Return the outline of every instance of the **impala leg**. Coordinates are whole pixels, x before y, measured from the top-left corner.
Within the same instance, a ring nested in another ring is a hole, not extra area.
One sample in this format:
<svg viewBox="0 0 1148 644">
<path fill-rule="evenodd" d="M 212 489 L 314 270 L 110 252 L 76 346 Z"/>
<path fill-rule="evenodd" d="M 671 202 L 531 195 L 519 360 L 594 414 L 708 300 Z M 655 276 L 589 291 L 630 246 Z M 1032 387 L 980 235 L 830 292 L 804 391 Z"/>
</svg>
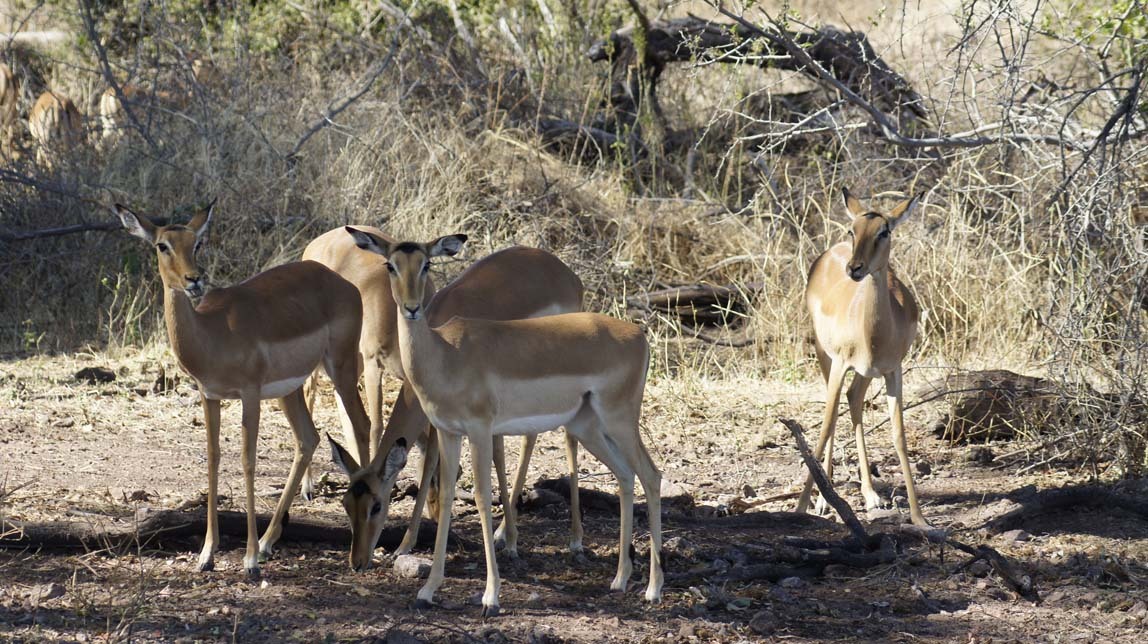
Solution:
<svg viewBox="0 0 1148 644">
<path fill-rule="evenodd" d="M 435 469 L 439 463 L 439 451 L 437 443 L 437 432 L 432 428 L 428 428 L 427 437 L 422 449 L 423 455 L 419 484 L 414 506 L 404 538 L 395 552 L 396 555 L 409 554 L 417 543 L 419 529 L 421 524 L 423 510 L 431 485 L 431 481 Z"/>
<path fill-rule="evenodd" d="M 841 389 L 847 369 L 843 361 L 833 361 L 827 380 L 827 399 L 823 417 L 822 430 L 814 452 L 814 459 L 821 459 L 824 454 L 828 453 L 830 464 L 832 455 L 831 441 L 836 421 Z M 807 476 L 797 507 L 797 512 L 807 512 L 813 485 L 812 473 Z M 831 446 L 827 453 L 826 446 Z M 827 467 L 827 475 L 831 475 Z"/>
<path fill-rule="evenodd" d="M 902 372 L 899 366 L 892 372 L 887 374 L 885 378 L 889 411 L 892 423 L 892 430 L 894 446 L 897 452 L 905 482 L 907 495 L 909 500 L 911 520 L 913 524 L 926 528 L 930 527 L 920 510 L 914 482 L 912 478 L 912 467 L 908 457 L 907 446 L 903 424 L 902 401 Z"/>
<path fill-rule="evenodd" d="M 518 529 L 517 531 L 518 516 L 517 503 L 523 491 L 531 457 L 537 441 L 537 434 L 523 435 L 521 451 L 513 486 L 508 498 L 505 488 L 500 489 L 504 511 L 504 515 L 501 523 L 495 534 L 496 546 L 500 541 L 504 542 L 507 554 L 513 559 L 518 558 L 517 543 Z M 498 436 L 495 440 L 496 468 L 497 466 L 497 452 L 503 439 Z M 504 473 L 500 480 L 500 487 L 504 482 Z"/>
<path fill-rule="evenodd" d="M 451 510 L 455 494 L 455 485 L 447 485 L 441 487 L 441 496 L 439 504 L 439 513 L 434 556 L 429 577 L 418 593 L 415 608 L 420 609 L 430 608 L 434 595 L 443 582 L 447 545 L 451 516 Z M 438 430 L 440 458 L 440 476 L 442 480 L 456 481 L 460 462 L 462 437 Z"/>
<path fill-rule="evenodd" d="M 246 495 L 247 545 L 243 561 L 246 574 L 251 580 L 259 577 L 258 547 L 255 498 L 255 485 L 256 453 L 260 414 L 260 400 L 257 394 L 248 393 L 242 396 L 242 465 Z"/>
<path fill-rule="evenodd" d="M 633 494 L 634 472 L 625 458 L 619 451 L 619 445 L 605 433 L 610 426 L 591 405 L 586 405 L 567 425 L 567 431 L 576 436 L 583 446 L 611 470 L 618 481 L 620 505 L 620 536 L 618 570 L 610 586 L 611 590 L 624 592 L 629 578 L 632 572 L 632 563 L 630 555 L 633 524 Z"/>
<path fill-rule="evenodd" d="M 864 435 L 863 424 L 864 401 L 867 390 L 872 379 L 856 374 L 847 394 L 850 415 L 856 438 L 858 465 L 860 472 L 861 491 L 867 510 L 879 509 L 881 505 L 881 500 L 874 488 Z"/>
<path fill-rule="evenodd" d="M 570 472 L 570 488 L 569 492 L 571 521 L 571 539 L 569 547 L 571 553 L 577 555 L 583 553 L 583 529 L 580 508 L 578 458 L 578 445 L 577 440 L 568 430 L 565 434 L 567 458 Z M 526 478 L 520 474 L 521 478 Z"/>
<path fill-rule="evenodd" d="M 499 600 L 500 580 L 496 553 L 492 531 L 492 521 L 491 504 L 492 496 L 490 471 L 493 454 L 493 439 L 487 427 L 485 431 L 469 435 L 475 488 L 475 498 L 482 531 L 487 571 L 486 587 L 482 598 L 483 610 L 483 617 L 496 617 L 499 613 Z"/>
<path fill-rule="evenodd" d="M 273 547 L 282 534 L 282 525 L 304 473 L 308 470 L 319 440 L 318 433 L 308 412 L 302 389 L 299 389 L 280 400 L 280 405 L 288 419 L 296 441 L 295 455 L 285 488 L 276 507 L 272 519 L 259 544 L 260 560 L 266 560 L 273 552 Z"/>
<path fill-rule="evenodd" d="M 335 362 L 328 367 L 328 374 L 334 384 L 340 411 L 340 418 L 344 421 L 343 428 L 347 442 L 356 446 L 355 460 L 361 464 L 370 462 L 368 442 L 370 438 L 370 422 L 363 408 L 361 399 L 358 392 L 358 354 L 356 350 L 354 360 L 345 360 L 341 362 Z"/>
<path fill-rule="evenodd" d="M 612 436 L 619 452 L 618 456 L 625 459 L 631 470 L 635 472 L 642 484 L 646 499 L 651 542 L 649 579 L 645 597 L 646 601 L 660 602 L 663 583 L 663 573 L 661 563 L 662 536 L 661 531 L 661 499 L 660 495 L 661 475 L 641 441 L 639 425 L 640 402 L 631 417 L 622 420 L 613 426 L 618 430 Z M 623 511 L 623 516 L 632 516 L 632 508 Z M 628 538 L 625 543 L 629 544 Z"/>
<path fill-rule="evenodd" d="M 198 562 L 198 571 L 211 571 L 214 567 L 214 554 L 219 544 L 218 511 L 218 473 L 220 461 L 219 435 L 220 431 L 220 401 L 208 399 L 201 394 L 201 403 L 204 414 L 207 438 L 208 484 L 207 507 L 207 525 L 204 543 Z"/>
<path fill-rule="evenodd" d="M 379 359 L 372 357 L 366 359 L 364 363 L 364 384 L 367 412 L 370 424 L 369 449 L 378 449 L 384 426 L 382 408 L 382 393 L 383 371 Z"/>
<path fill-rule="evenodd" d="M 318 387 L 318 377 L 321 372 L 321 368 L 317 367 L 314 371 L 309 379 L 304 383 L 303 390 L 303 397 L 309 416 L 313 417 Z M 310 464 L 305 471 L 302 480 L 301 495 L 303 499 L 309 502 L 314 499 L 314 477 Z"/>
</svg>

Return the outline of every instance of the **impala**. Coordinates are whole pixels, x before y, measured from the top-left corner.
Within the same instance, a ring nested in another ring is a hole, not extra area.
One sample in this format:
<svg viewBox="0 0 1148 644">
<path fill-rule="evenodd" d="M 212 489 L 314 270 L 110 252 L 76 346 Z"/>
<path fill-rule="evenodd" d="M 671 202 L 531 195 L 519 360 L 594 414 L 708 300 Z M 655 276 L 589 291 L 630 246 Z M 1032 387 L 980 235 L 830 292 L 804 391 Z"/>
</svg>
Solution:
<svg viewBox="0 0 1148 644">
<path fill-rule="evenodd" d="M 651 540 L 649 581 L 644 597 L 649 601 L 660 600 L 663 577 L 661 566 L 660 474 L 641 441 L 639 420 L 649 358 L 649 347 L 639 326 L 595 313 L 574 313 L 522 320 L 498 321 L 458 318 L 432 329 L 425 314 L 425 287 L 431 258 L 458 253 L 466 238 L 463 234 L 446 236 L 429 243 L 391 242 L 366 231 L 348 227 L 358 246 L 386 257 L 398 319 L 399 346 L 404 375 L 437 433 L 441 452 L 440 481 L 456 480 L 463 436 L 471 443 L 476 503 L 482 528 L 487 572 L 485 591 L 482 598 L 484 616 L 498 615 L 500 583 L 492 531 L 490 470 L 494 435 L 535 434 L 562 426 L 611 470 L 619 480 L 621 506 L 619 564 L 611 589 L 624 591 L 632 569 L 630 550 L 633 520 L 634 474 L 638 476 L 646 493 Z M 454 485 L 443 484 L 434 557 L 429 579 L 419 592 L 415 607 L 428 607 L 443 580 Z"/>
<path fill-rule="evenodd" d="M 0 61 L 0 153 L 6 158 L 12 158 L 16 134 L 15 129 L 18 116 L 18 104 L 19 88 L 16 78 L 8 66 Z"/>
<path fill-rule="evenodd" d="M 259 557 L 268 557 L 281 533 L 284 518 L 319 440 L 304 399 L 301 385 L 319 364 L 332 379 L 355 430 L 353 440 L 360 455 L 367 454 L 367 419 L 357 392 L 357 346 L 363 310 L 355 287 L 317 262 L 297 262 L 273 268 L 234 286 L 214 290 L 204 296 L 204 276 L 195 260 L 211 224 L 213 205 L 197 213 L 187 225 L 158 225 L 118 204 L 114 207 L 127 231 L 155 246 L 164 293 L 164 313 L 171 348 L 182 368 L 197 382 L 207 430 L 208 475 L 207 532 L 197 567 L 202 571 L 212 570 L 218 542 L 217 500 L 221 399 L 239 399 L 242 403 L 242 463 L 245 482 L 248 538 L 243 564 L 248 577 L 259 577 Z M 257 541 L 254 478 L 261 399 L 278 398 L 295 436 L 296 450 L 287 483 L 263 538 Z M 203 296 L 197 307 L 191 298 Z"/>
<path fill-rule="evenodd" d="M 873 488 L 862 424 L 865 393 L 872 379 L 884 377 L 894 445 L 905 481 L 912 522 L 920 526 L 928 526 L 920 510 L 907 451 L 902 415 L 902 363 L 915 337 L 919 315 L 917 304 L 911 292 L 896 276 L 889 264 L 892 231 L 910 217 L 918 202 L 918 197 L 902 202 L 885 215 L 865 209 L 846 189 L 843 194 L 847 211 L 852 220 L 851 240 L 836 244 L 816 259 L 810 270 L 806 292 L 807 306 L 813 320 L 819 366 L 827 386 L 827 399 L 815 458 L 824 457 L 825 470 L 832 479 L 832 444 L 841 389 L 848 370 L 856 372 L 846 397 L 856 437 L 862 492 L 867 510 L 881 507 L 880 497 Z M 802 513 L 808 508 L 812 485 L 812 476 L 806 479 L 797 510 Z"/>
<path fill-rule="evenodd" d="M 83 127 L 82 116 L 71 99 L 55 92 L 45 91 L 38 97 L 29 114 L 29 130 L 37 145 L 37 161 L 43 165 L 50 166 L 52 162 L 52 156 L 62 149 L 69 149 L 81 142 L 83 135 Z"/>
<path fill-rule="evenodd" d="M 492 254 L 476 262 L 426 303 L 427 321 L 434 328 L 456 317 L 502 320 L 521 319 L 580 311 L 583 291 L 581 280 L 557 257 L 540 249 L 513 247 Z M 357 569 L 366 568 L 385 522 L 394 480 L 381 477 L 381 465 L 363 469 L 332 440 L 332 452 L 336 462 L 351 478 L 351 485 L 342 502 L 351 520 L 353 540 L 350 564 Z M 423 509 L 438 460 L 437 439 L 409 383 L 404 383 L 376 450 L 386 454 L 398 440 L 423 443 L 425 457 L 415 505 L 405 537 L 395 554 L 409 553 L 415 543 Z M 328 251 L 348 244 L 357 264 L 375 266 L 381 271 L 369 280 L 352 279 L 359 287 L 365 303 L 380 304 L 386 312 L 364 305 L 364 328 L 385 332 L 385 336 L 371 336 L 365 331 L 360 342 L 360 351 L 386 347 L 397 357 L 396 313 L 384 260 L 380 255 L 360 250 L 344 229 L 338 229 L 339 241 L 326 239 L 324 246 Z M 493 443 L 495 468 L 505 515 L 494 540 L 503 541 L 509 557 L 517 558 L 517 514 L 515 504 L 522 490 L 537 435 L 526 435 L 524 439 L 513 490 L 508 496 L 503 439 L 496 436 Z M 577 488 L 577 442 L 567 434 L 567 452 L 571 473 L 572 552 L 580 552 L 582 535 Z M 337 264 L 343 273 L 350 263 L 344 255 Z M 363 227 L 382 239 L 394 243 L 377 229 Z M 348 270 L 344 275 L 358 277 L 363 273 Z M 368 392 L 378 386 L 368 378 Z M 431 501 L 437 501 L 438 493 L 431 493 Z"/>
</svg>

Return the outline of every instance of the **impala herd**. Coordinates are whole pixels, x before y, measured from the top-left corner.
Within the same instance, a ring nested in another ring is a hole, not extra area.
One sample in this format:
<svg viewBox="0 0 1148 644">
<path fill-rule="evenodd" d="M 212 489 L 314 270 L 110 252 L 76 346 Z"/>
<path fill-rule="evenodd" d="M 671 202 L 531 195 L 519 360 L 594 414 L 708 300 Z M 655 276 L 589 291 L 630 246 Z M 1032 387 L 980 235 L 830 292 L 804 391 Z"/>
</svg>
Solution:
<svg viewBox="0 0 1148 644">
<path fill-rule="evenodd" d="M 500 582 L 495 545 L 502 543 L 508 557 L 517 558 L 516 507 L 537 433 L 564 428 L 571 476 L 571 552 L 583 549 L 578 496 L 578 443 L 606 465 L 618 480 L 621 509 L 618 567 L 610 589 L 624 592 L 632 572 L 631 549 L 635 476 L 645 490 L 651 545 L 646 601 L 657 602 L 662 594 L 660 472 L 642 441 L 639 421 L 651 351 L 640 326 L 582 309 L 583 283 L 561 260 L 542 250 L 515 246 L 480 259 L 437 292 L 429 273 L 432 259 L 459 254 L 467 236 L 451 234 L 428 242 L 400 241 L 371 226 L 347 226 L 323 234 L 306 247 L 302 260 L 273 268 L 238 284 L 205 292 L 205 278 L 196 260 L 212 222 L 214 203 L 196 213 L 186 225 L 159 225 L 119 204 L 113 207 L 126 230 L 154 246 L 164 289 L 164 315 L 173 354 L 198 385 L 208 438 L 208 522 L 198 569 L 211 571 L 218 542 L 217 498 L 221 399 L 239 399 L 242 405 L 242 456 L 248 531 L 244 570 L 257 578 L 260 562 L 272 554 L 290 504 L 297 491 L 309 500 L 314 490 L 309 469 L 319 438 L 311 416 L 319 370 L 334 381 L 347 447 L 328 436 L 334 461 L 350 479 L 342 502 L 352 525 L 351 568 L 367 569 L 388 516 L 390 496 L 412 446 L 419 445 L 424 456 L 415 508 L 397 555 L 413 549 L 424 504 L 429 502 L 438 519 L 433 562 L 427 581 L 417 594 L 416 607 L 429 607 L 444 578 L 446 548 L 463 437 L 470 445 L 476 504 L 482 530 L 487 573 L 482 615 L 498 615 Z M 868 210 L 845 190 L 845 209 L 852 221 L 851 238 L 828 249 L 812 263 L 805 296 L 815 332 L 817 358 L 828 389 L 817 454 L 832 477 L 832 444 L 840 393 L 848 371 L 856 372 L 846 395 L 857 442 L 862 492 L 867 510 L 883 504 L 872 485 L 862 426 L 864 395 L 873 377 L 885 379 L 894 445 L 905 481 L 912 523 L 926 527 L 911 474 L 902 419 L 902 362 L 916 334 L 918 308 L 911 292 L 895 275 L 889 261 L 892 231 L 912 215 L 918 199 L 904 201 L 885 214 Z M 267 530 L 260 539 L 256 528 L 254 475 L 261 400 L 277 398 L 295 436 L 296 450 L 288 479 Z M 503 436 L 525 436 L 513 490 L 508 492 Z M 383 422 L 382 371 L 403 380 L 389 420 Z M 498 478 L 504 523 L 492 530 L 491 462 Z M 808 510 L 812 480 L 806 481 L 797 510 Z M 358 392 L 359 374 L 366 374 L 366 411 Z"/>
<path fill-rule="evenodd" d="M 55 161 L 86 140 L 88 135 L 83 115 L 72 99 L 57 90 L 45 89 L 27 110 L 27 131 L 35 147 L 36 163 L 50 168 Z M 192 96 L 187 92 L 172 92 L 160 90 L 149 90 L 135 84 L 120 84 L 116 87 L 108 87 L 100 96 L 97 103 L 98 128 L 92 128 L 97 145 L 105 146 L 114 141 L 128 126 L 125 104 L 144 104 L 175 109 L 185 107 Z M 20 84 L 12 70 L 6 63 L 0 62 L 0 159 L 10 160 L 18 157 Z M 211 61 L 193 56 L 190 61 L 192 76 L 198 85 L 203 86 L 217 81 L 218 73 Z"/>
</svg>

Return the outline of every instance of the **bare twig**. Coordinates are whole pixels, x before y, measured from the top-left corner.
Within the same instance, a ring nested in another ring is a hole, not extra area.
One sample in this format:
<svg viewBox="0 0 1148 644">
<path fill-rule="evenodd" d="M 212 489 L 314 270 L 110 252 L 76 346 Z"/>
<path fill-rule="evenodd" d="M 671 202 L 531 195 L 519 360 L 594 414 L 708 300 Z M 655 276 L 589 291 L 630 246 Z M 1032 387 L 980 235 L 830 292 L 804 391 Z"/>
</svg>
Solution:
<svg viewBox="0 0 1148 644">
<path fill-rule="evenodd" d="M 814 457 L 804 437 L 804 430 L 797 421 L 779 417 L 778 421 L 784 425 L 793 435 L 800 453 L 814 480 L 817 485 L 822 496 L 837 513 L 859 542 L 866 543 L 870 541 L 870 537 L 857 517 L 847 503 L 834 490 L 823 468 Z"/>
</svg>

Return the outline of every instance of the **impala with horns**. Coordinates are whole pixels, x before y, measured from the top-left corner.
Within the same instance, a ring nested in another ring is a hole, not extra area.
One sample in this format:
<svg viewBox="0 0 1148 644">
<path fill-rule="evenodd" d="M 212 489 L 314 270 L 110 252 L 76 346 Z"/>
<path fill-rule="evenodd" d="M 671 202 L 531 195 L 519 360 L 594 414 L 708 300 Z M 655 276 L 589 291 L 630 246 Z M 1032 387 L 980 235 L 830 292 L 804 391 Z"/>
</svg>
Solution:
<svg viewBox="0 0 1148 644">
<path fill-rule="evenodd" d="M 258 577 L 260 557 L 268 557 L 281 533 L 283 520 L 319 440 L 305 402 L 301 386 L 319 364 L 329 373 L 355 430 L 351 439 L 360 455 L 367 454 L 368 421 L 357 392 L 357 347 L 362 315 L 360 298 L 354 286 L 317 262 L 297 262 L 273 268 L 232 287 L 215 289 L 203 296 L 205 278 L 196 257 L 205 243 L 214 205 L 199 211 L 187 225 L 158 225 L 118 204 L 114 207 L 126 230 L 155 247 L 163 287 L 164 313 L 171 348 L 182 368 L 197 382 L 207 430 L 208 489 L 207 533 L 198 563 L 199 571 L 212 570 L 219 540 L 217 508 L 221 400 L 238 398 L 242 403 L 242 465 L 245 482 L 248 539 L 243 564 L 248 576 Z M 296 450 L 289 477 L 263 538 L 257 541 L 254 480 L 261 399 L 278 399 L 295 436 Z M 202 296 L 198 306 L 191 299 Z"/>
<path fill-rule="evenodd" d="M 434 296 L 426 306 L 427 323 L 434 328 L 456 317 L 496 320 L 522 319 L 581 311 L 583 283 L 566 264 L 548 252 L 536 248 L 512 247 L 480 259 Z M 386 465 L 380 461 L 365 469 L 351 459 L 334 440 L 331 448 L 336 461 L 349 475 L 352 483 L 342 501 L 351 521 L 353 540 L 350 564 L 356 569 L 366 568 L 384 525 L 395 478 L 381 478 Z M 359 286 L 365 303 L 386 300 L 385 312 L 364 305 L 364 333 L 360 341 L 361 350 L 375 356 L 384 352 L 384 346 L 397 353 L 396 311 L 384 259 L 380 255 L 359 250 L 345 229 L 337 229 L 339 242 L 322 235 L 324 252 L 311 255 L 326 258 L 339 255 L 340 272 L 353 265 L 376 266 L 382 272 L 367 281 L 356 279 L 356 273 L 343 273 Z M 423 467 L 418 492 L 407 532 L 395 554 L 408 554 L 416 542 L 423 506 L 430 492 L 432 514 L 439 515 L 432 480 L 438 461 L 437 439 L 410 384 L 404 382 L 381 439 L 374 447 L 381 453 L 388 453 L 398 440 L 424 445 Z M 497 435 L 493 442 L 494 461 L 504 515 L 494 540 L 504 542 L 508 557 L 517 558 L 517 519 L 516 502 L 521 494 L 537 435 L 525 435 L 512 492 L 508 495 L 503 438 Z M 572 534 L 570 551 L 580 553 L 582 536 L 578 498 L 577 442 L 567 433 L 567 455 L 570 465 Z M 390 243 L 395 243 L 375 228 L 359 227 Z M 353 259 L 334 252 L 335 248 L 346 251 L 343 245 L 349 245 Z M 366 329 L 385 331 L 384 337 L 370 336 Z M 368 380 L 368 391 L 379 385 Z"/>
<path fill-rule="evenodd" d="M 0 152 L 5 158 L 11 159 L 13 155 L 16 136 L 16 125 L 19 113 L 18 106 L 19 86 L 15 76 L 8 66 L 0 61 Z"/>
<path fill-rule="evenodd" d="M 882 502 L 873 487 L 862 425 L 865 395 L 872 378 L 884 377 L 894 445 L 905 482 L 912 523 L 921 526 L 928 526 L 920 510 L 908 455 L 902 416 L 902 363 L 916 335 L 919 311 L 912 293 L 896 276 L 890 264 L 891 239 L 893 230 L 909 218 L 917 206 L 918 198 L 903 201 L 886 214 L 867 210 L 845 189 L 843 195 L 847 212 L 852 220 L 851 240 L 836 244 L 816 259 L 810 270 L 806 292 L 806 302 L 813 321 L 818 362 L 827 387 L 827 399 L 815 457 L 824 459 L 825 472 L 832 479 L 832 443 L 837 417 L 839 399 L 845 377 L 850 370 L 856 372 L 846 397 L 856 437 L 862 492 L 867 510 L 880 507 Z M 798 505 L 799 513 L 808 509 L 812 486 L 811 474 L 806 480 Z"/>
<path fill-rule="evenodd" d="M 634 324 L 595 313 L 575 313 L 521 320 L 499 321 L 456 318 L 434 329 L 428 324 L 424 301 L 430 259 L 457 253 L 467 237 L 454 234 L 426 243 L 388 241 L 363 230 L 347 227 L 359 246 L 386 257 L 398 319 L 399 347 L 404 373 L 437 433 L 441 454 L 441 481 L 456 480 L 463 436 L 470 440 L 477 506 L 482 529 L 487 570 L 486 587 L 482 599 L 484 617 L 498 615 L 500 583 L 492 531 L 490 472 L 493 436 L 535 434 L 562 426 L 613 472 L 619 481 L 621 506 L 619 564 L 611 589 L 624 591 L 632 569 L 630 551 L 633 523 L 634 475 L 640 479 L 646 494 L 651 539 L 649 580 L 644 598 L 659 601 L 663 582 L 661 559 L 660 473 L 641 441 L 639 421 L 650 352 L 642 330 Z M 454 485 L 443 485 L 433 564 L 427 582 L 419 591 L 416 607 L 428 607 L 443 580 Z"/>
<path fill-rule="evenodd" d="M 37 146 L 36 158 L 39 164 L 50 166 L 55 155 L 73 148 L 83 140 L 83 117 L 71 99 L 53 91 L 45 91 L 38 98 L 29 113 L 29 131 Z"/>
</svg>

